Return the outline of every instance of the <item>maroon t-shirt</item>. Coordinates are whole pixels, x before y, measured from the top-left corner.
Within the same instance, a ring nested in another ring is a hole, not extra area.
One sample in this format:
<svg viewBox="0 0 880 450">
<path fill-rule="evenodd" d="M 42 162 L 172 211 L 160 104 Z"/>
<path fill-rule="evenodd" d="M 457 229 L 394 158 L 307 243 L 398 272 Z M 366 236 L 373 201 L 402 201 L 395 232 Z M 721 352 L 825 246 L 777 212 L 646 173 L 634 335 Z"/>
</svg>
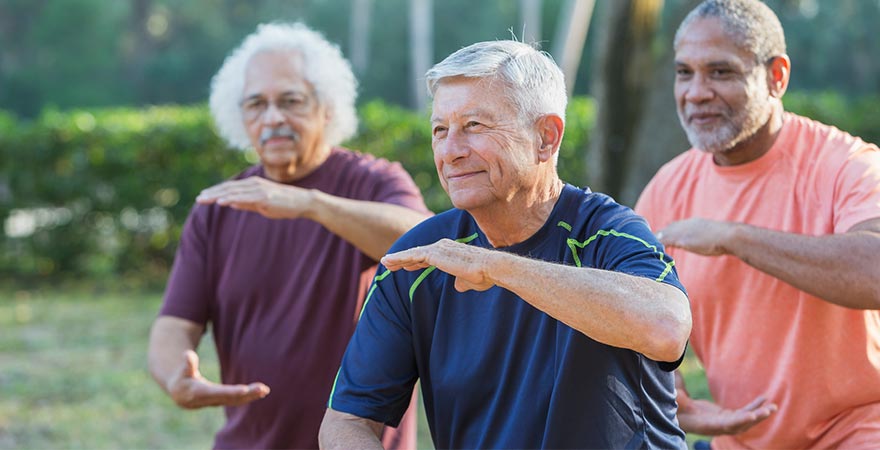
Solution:
<svg viewBox="0 0 880 450">
<path fill-rule="evenodd" d="M 271 388 L 269 396 L 242 406 L 226 407 L 227 422 L 214 439 L 216 448 L 318 448 L 317 435 L 337 369 L 354 328 L 365 293 L 377 262 L 316 222 L 305 219 L 269 219 L 258 214 L 220 206 L 196 204 L 186 222 L 169 280 L 160 314 L 174 316 L 211 326 L 221 367 L 222 382 L 228 384 L 263 382 Z M 295 181 L 293 185 L 351 199 L 391 203 L 427 212 L 418 188 L 399 164 L 335 147 L 326 162 L 305 178 Z M 265 175 L 260 165 L 247 169 L 235 178 Z"/>
</svg>

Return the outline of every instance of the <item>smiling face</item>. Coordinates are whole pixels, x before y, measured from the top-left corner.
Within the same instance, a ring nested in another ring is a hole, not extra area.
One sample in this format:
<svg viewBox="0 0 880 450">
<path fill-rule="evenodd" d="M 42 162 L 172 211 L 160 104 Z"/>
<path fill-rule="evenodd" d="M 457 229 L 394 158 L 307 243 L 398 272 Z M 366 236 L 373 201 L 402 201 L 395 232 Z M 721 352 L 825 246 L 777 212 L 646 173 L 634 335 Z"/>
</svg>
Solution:
<svg viewBox="0 0 880 450">
<path fill-rule="evenodd" d="M 298 53 L 282 50 L 258 52 L 248 62 L 241 105 L 244 124 L 251 143 L 259 155 L 268 177 L 276 181 L 291 181 L 305 176 L 323 163 L 329 153 L 329 148 L 324 141 L 324 133 L 329 117 L 325 107 L 318 100 L 311 85 L 302 74 L 303 60 Z"/>
<path fill-rule="evenodd" d="M 506 96 L 504 84 L 498 80 L 458 77 L 442 80 L 434 95 L 432 119 L 432 145 L 435 163 L 441 183 L 455 207 L 470 211 L 508 205 L 520 194 L 534 190 L 540 181 L 539 158 L 536 150 L 540 145 L 538 132 L 523 124 L 514 106 Z"/>
<path fill-rule="evenodd" d="M 678 116 L 690 142 L 694 147 L 711 153 L 715 156 L 716 162 L 728 160 L 737 161 L 755 159 L 764 149 L 752 144 L 752 138 L 770 120 L 773 104 L 768 81 L 768 72 L 766 66 L 756 63 L 754 54 L 737 46 L 734 39 L 725 32 L 721 22 L 716 18 L 702 18 L 693 22 L 681 33 L 675 49 L 676 76 L 675 81 L 675 94 Z"/>
</svg>

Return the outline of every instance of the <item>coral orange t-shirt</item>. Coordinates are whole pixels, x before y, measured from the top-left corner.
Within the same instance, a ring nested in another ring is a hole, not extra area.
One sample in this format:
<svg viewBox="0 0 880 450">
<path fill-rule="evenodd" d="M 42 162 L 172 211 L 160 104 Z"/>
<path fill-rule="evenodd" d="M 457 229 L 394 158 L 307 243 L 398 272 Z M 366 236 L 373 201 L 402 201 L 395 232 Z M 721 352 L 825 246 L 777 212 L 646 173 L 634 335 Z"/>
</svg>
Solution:
<svg viewBox="0 0 880 450">
<path fill-rule="evenodd" d="M 712 448 L 867 448 L 880 446 L 880 311 L 855 310 L 837 306 L 801 291 L 730 256 L 706 257 L 673 248 L 667 250 L 675 260 L 682 281 L 689 293 L 693 314 L 691 345 L 704 365 L 713 399 L 725 408 L 740 408 L 762 394 L 780 408 L 774 415 L 742 434 L 714 438 Z M 693 217 L 745 223 L 778 231 L 817 236 L 844 232 L 863 221 L 880 217 L 880 149 L 840 130 L 787 112 L 780 133 L 772 148 L 759 159 L 738 166 L 715 166 L 711 154 L 692 149 L 663 166 L 646 188 L 634 210 L 648 220 L 653 230 L 661 230 L 672 222 Z"/>
</svg>

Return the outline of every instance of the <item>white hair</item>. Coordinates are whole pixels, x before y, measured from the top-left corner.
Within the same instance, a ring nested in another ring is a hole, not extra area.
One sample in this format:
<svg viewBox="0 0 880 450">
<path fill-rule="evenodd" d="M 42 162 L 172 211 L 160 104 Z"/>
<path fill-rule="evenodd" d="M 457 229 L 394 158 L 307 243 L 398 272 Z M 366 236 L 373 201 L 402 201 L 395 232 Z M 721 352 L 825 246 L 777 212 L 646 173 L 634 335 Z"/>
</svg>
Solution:
<svg viewBox="0 0 880 450">
<path fill-rule="evenodd" d="M 272 23 L 259 25 L 255 32 L 246 37 L 240 46 L 232 51 L 212 80 L 209 104 L 219 134 L 233 147 L 245 149 L 251 146 L 245 127 L 241 109 L 247 65 L 253 55 L 262 51 L 281 50 L 292 50 L 303 56 L 303 76 L 313 87 L 318 100 L 330 112 L 330 118 L 324 131 L 325 142 L 331 146 L 338 145 L 356 133 L 358 123 L 355 106 L 357 94 L 357 81 L 348 63 L 337 46 L 329 42 L 319 33 L 300 23 Z"/>
<path fill-rule="evenodd" d="M 461 76 L 471 78 L 500 79 L 509 86 L 508 97 L 519 110 L 520 118 L 527 121 L 533 120 L 544 114 L 556 114 L 565 120 L 565 111 L 568 99 L 563 74 L 550 55 L 528 44 L 511 40 L 500 40 L 476 43 L 455 52 L 430 69 L 425 76 L 429 93 L 433 97 L 440 83 L 446 78 Z"/>
</svg>

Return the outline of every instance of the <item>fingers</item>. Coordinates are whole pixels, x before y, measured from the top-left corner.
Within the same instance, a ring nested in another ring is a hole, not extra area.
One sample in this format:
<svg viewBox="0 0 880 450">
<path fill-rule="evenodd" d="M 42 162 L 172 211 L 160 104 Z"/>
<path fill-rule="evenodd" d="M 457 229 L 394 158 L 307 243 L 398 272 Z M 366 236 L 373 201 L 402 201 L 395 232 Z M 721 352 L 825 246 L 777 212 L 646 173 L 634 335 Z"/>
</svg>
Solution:
<svg viewBox="0 0 880 450">
<path fill-rule="evenodd" d="M 186 387 L 173 398 L 183 408 L 192 409 L 215 406 L 238 406 L 266 397 L 270 392 L 269 387 L 262 383 L 258 383 L 231 385 L 226 385 L 209 382 L 203 378 L 190 379 Z"/>
<path fill-rule="evenodd" d="M 380 261 L 386 268 L 392 271 L 403 269 L 410 271 L 417 270 L 428 267 L 431 265 L 428 261 L 428 251 L 426 247 L 416 247 L 391 254 L 385 255 Z"/>
</svg>

